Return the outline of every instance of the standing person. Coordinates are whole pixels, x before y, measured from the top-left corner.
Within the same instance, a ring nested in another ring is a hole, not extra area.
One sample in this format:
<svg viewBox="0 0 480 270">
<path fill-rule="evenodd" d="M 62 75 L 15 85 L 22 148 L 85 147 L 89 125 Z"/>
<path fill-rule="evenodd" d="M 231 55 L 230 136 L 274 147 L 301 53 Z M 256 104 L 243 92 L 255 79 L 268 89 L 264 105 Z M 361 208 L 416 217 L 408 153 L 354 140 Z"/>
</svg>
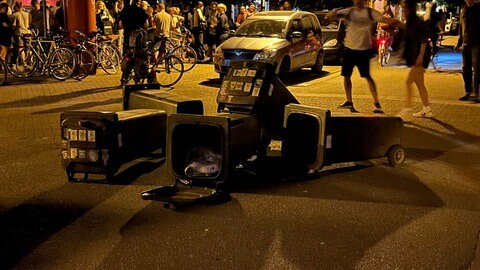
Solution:
<svg viewBox="0 0 480 270">
<path fill-rule="evenodd" d="M 137 46 L 137 40 L 132 35 L 135 30 L 142 29 L 146 29 L 148 25 L 147 21 L 148 17 L 147 13 L 141 8 L 141 0 L 134 0 L 131 4 L 125 7 L 122 11 L 119 18 L 120 20 L 119 27 L 124 29 L 124 35 L 125 39 L 123 51 L 124 55 L 131 52 L 128 48 Z M 134 66 L 135 60 L 136 55 L 134 54 L 129 56 L 133 57 L 127 61 L 122 69 L 121 85 L 123 86 L 128 80 L 129 77 Z M 132 36 L 132 41 L 130 38 Z"/>
<path fill-rule="evenodd" d="M 57 9 L 55 13 L 55 25 L 60 28 L 65 29 L 65 25 L 64 10 L 62 3 L 62 1 L 57 1 Z"/>
<path fill-rule="evenodd" d="M 480 95 L 479 91 L 480 83 L 480 25 L 478 20 L 480 17 L 480 4 L 474 0 L 465 0 L 466 4 L 461 12 L 460 21 L 460 27 L 459 31 L 460 35 L 455 49 L 462 49 L 462 74 L 464 82 L 465 94 L 459 100 L 464 101 L 472 99 L 475 103 L 480 103 Z"/>
<path fill-rule="evenodd" d="M 213 60 L 212 56 L 214 51 L 214 48 L 217 43 L 217 30 L 218 18 L 219 11 L 217 2 L 212 2 L 210 5 L 208 12 L 207 18 L 207 25 L 206 38 L 205 43 L 207 44 L 208 48 L 208 52 L 207 54 L 209 58 L 206 62 L 209 63 L 213 62 Z"/>
<path fill-rule="evenodd" d="M 204 51 L 199 47 L 203 47 L 204 41 L 204 31 L 206 27 L 206 19 L 204 15 L 204 6 L 203 2 L 199 1 L 194 9 L 193 15 L 192 32 L 194 36 L 194 48 L 196 51 L 200 60 L 203 60 L 205 56 L 204 55 Z"/>
<path fill-rule="evenodd" d="M 354 7 L 338 10 L 333 10 L 326 15 L 326 19 L 330 19 L 334 16 L 339 17 L 344 17 L 348 22 L 348 26 L 346 31 L 345 44 L 345 52 L 341 74 L 345 78 L 343 83 L 347 101 L 342 104 L 338 108 L 346 108 L 355 111 L 352 99 L 352 85 L 351 76 L 356 65 L 360 73 L 361 77 L 366 79 L 368 83 L 370 91 L 374 100 L 374 113 L 383 113 L 378 97 L 376 85 L 370 74 L 370 65 L 372 42 L 372 34 L 371 30 L 373 22 L 397 23 L 398 21 L 395 19 L 385 17 L 376 10 L 366 7 L 363 0 L 353 0 Z"/>
<path fill-rule="evenodd" d="M 96 19 L 96 26 L 99 31 L 103 34 L 107 35 L 108 34 L 112 34 L 113 29 L 113 18 L 110 14 L 106 7 L 105 3 L 102 1 L 96 1 L 95 3 Z"/>
<path fill-rule="evenodd" d="M 155 25 L 156 29 L 155 36 L 157 37 L 160 35 L 169 36 L 171 27 L 172 16 L 165 11 L 165 5 L 161 3 L 158 6 L 157 12 L 154 17 Z"/>
<path fill-rule="evenodd" d="M 281 10 L 289 11 L 293 9 L 292 8 L 290 1 L 284 1 L 282 7 L 281 5 Z"/>
<path fill-rule="evenodd" d="M 124 30 L 119 28 L 120 16 L 121 12 L 124 8 L 124 4 L 123 0 L 117 0 L 115 3 L 113 8 L 110 13 L 114 21 L 113 26 L 113 34 L 118 35 L 117 44 L 121 54 L 123 54 L 124 34 Z"/>
<path fill-rule="evenodd" d="M 413 114 L 414 117 L 433 117 L 433 114 L 429 105 L 429 99 L 427 90 L 425 86 L 424 77 L 425 70 L 428 66 L 430 61 L 430 50 L 427 46 L 429 29 L 427 23 L 417 16 L 416 11 L 416 0 L 407 0 L 402 4 L 404 5 L 403 9 L 406 16 L 406 21 L 404 57 L 407 65 L 410 69 L 406 82 L 406 88 L 407 92 L 406 101 L 406 106 L 400 111 L 399 116 L 404 117 L 411 112 L 412 94 L 413 89 L 412 88 L 414 82 L 417 87 L 423 104 L 423 109 L 419 112 Z"/>
<path fill-rule="evenodd" d="M 11 22 L 7 14 L 8 8 L 8 4 L 4 3 L 0 3 L 0 57 L 2 60 L 6 60 L 6 57 L 9 49 L 11 45 L 12 33 L 12 27 Z"/>
<path fill-rule="evenodd" d="M 246 8 L 244 6 L 240 6 L 239 8 L 239 12 L 236 18 L 236 22 L 235 23 L 237 27 L 241 25 L 246 19 L 247 18 L 246 13 Z"/>
<path fill-rule="evenodd" d="M 13 11 L 12 10 L 8 4 L 7 0 L 1 0 L 0 3 L 0 4 L 3 3 L 7 4 L 7 10 L 6 14 L 7 14 L 10 19 L 13 14 Z"/>
<path fill-rule="evenodd" d="M 250 3 L 246 11 L 246 18 L 247 18 L 254 15 L 256 12 L 256 7 L 255 3 L 251 2 L 253 3 Z"/>
<path fill-rule="evenodd" d="M 226 14 L 226 5 L 222 3 L 221 3 L 217 5 L 217 16 L 216 35 L 216 39 L 215 37 L 216 42 L 216 46 L 219 46 L 223 41 L 227 39 L 228 35 L 229 27 L 228 18 Z"/>
<path fill-rule="evenodd" d="M 19 51 L 25 46 L 23 38 L 20 37 L 23 35 L 29 35 L 32 33 L 29 29 L 30 22 L 30 18 L 29 14 L 22 9 L 22 2 L 16 2 L 14 5 L 14 12 L 12 16 L 13 18 L 12 25 L 14 29 L 14 52 L 12 55 L 12 61 L 16 61 Z M 24 56 L 22 54 L 22 61 Z M 23 65 L 23 60 L 22 63 Z"/>
</svg>

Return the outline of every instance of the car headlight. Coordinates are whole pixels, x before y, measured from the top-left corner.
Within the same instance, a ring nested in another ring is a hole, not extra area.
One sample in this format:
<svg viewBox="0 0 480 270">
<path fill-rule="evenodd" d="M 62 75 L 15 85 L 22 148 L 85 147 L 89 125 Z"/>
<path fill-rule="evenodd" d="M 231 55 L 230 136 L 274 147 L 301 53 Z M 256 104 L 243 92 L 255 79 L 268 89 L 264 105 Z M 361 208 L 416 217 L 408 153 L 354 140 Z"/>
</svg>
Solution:
<svg viewBox="0 0 480 270">
<path fill-rule="evenodd" d="M 324 47 L 334 47 L 336 46 L 338 42 L 337 39 L 332 39 L 330 40 L 325 43 L 324 42 Z"/>
<path fill-rule="evenodd" d="M 220 64 L 221 64 L 224 59 L 223 49 L 222 51 L 221 47 L 217 47 L 214 53 L 214 62 Z"/>
<path fill-rule="evenodd" d="M 267 49 L 269 50 L 264 50 L 256 54 L 253 59 L 256 60 L 266 60 L 275 57 L 277 53 L 277 50 L 275 49 Z"/>
</svg>

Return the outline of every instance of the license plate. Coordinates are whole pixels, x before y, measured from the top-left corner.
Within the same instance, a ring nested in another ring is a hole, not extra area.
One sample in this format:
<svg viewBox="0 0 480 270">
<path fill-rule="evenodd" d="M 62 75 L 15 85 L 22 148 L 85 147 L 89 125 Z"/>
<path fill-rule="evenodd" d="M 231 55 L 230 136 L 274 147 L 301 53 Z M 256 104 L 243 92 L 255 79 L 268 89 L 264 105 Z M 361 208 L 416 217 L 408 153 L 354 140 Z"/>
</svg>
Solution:
<svg viewBox="0 0 480 270">
<path fill-rule="evenodd" d="M 224 62 L 224 66 L 229 66 L 230 64 L 230 59 L 225 59 Z"/>
</svg>

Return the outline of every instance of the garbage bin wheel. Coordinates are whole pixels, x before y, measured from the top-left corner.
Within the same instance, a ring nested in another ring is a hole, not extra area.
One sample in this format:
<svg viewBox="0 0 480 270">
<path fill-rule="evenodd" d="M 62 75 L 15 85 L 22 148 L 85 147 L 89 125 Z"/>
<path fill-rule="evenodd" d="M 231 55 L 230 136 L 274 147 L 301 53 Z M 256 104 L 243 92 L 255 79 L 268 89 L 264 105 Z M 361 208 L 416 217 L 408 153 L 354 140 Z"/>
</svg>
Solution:
<svg viewBox="0 0 480 270">
<path fill-rule="evenodd" d="M 393 167 L 395 167 L 399 166 L 403 164 L 406 158 L 406 153 L 405 148 L 401 145 L 395 145 L 391 147 L 390 148 L 387 153 L 388 160 L 389 164 Z"/>
</svg>

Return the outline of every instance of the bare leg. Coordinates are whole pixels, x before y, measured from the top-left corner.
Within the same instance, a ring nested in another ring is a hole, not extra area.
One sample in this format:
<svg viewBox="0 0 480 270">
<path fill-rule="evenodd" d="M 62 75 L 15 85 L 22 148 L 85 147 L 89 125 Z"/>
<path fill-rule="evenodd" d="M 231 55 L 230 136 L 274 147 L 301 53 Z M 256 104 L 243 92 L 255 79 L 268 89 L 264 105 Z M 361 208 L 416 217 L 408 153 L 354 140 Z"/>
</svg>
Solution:
<svg viewBox="0 0 480 270">
<path fill-rule="evenodd" d="M 344 89 L 346 96 L 346 98 L 348 102 L 352 102 L 352 82 L 350 77 L 344 76 Z"/>
<path fill-rule="evenodd" d="M 429 105 L 429 99 L 427 90 L 424 83 L 424 71 L 423 67 L 413 67 L 416 69 L 415 72 L 416 73 L 415 78 L 415 83 L 418 89 L 420 97 L 421 97 L 422 103 L 424 107 L 428 107 Z"/>
<path fill-rule="evenodd" d="M 367 80 L 369 87 L 371 93 L 375 103 L 379 103 L 378 96 L 378 94 L 375 82 L 374 81 L 371 76 L 365 77 L 366 81 Z"/>
<path fill-rule="evenodd" d="M 406 88 L 407 92 L 406 94 L 405 107 L 407 108 L 411 108 L 412 104 L 412 95 L 413 91 L 412 87 L 415 80 L 414 77 L 414 72 L 413 68 L 411 68 L 408 74 L 407 80 L 406 83 Z"/>
</svg>

